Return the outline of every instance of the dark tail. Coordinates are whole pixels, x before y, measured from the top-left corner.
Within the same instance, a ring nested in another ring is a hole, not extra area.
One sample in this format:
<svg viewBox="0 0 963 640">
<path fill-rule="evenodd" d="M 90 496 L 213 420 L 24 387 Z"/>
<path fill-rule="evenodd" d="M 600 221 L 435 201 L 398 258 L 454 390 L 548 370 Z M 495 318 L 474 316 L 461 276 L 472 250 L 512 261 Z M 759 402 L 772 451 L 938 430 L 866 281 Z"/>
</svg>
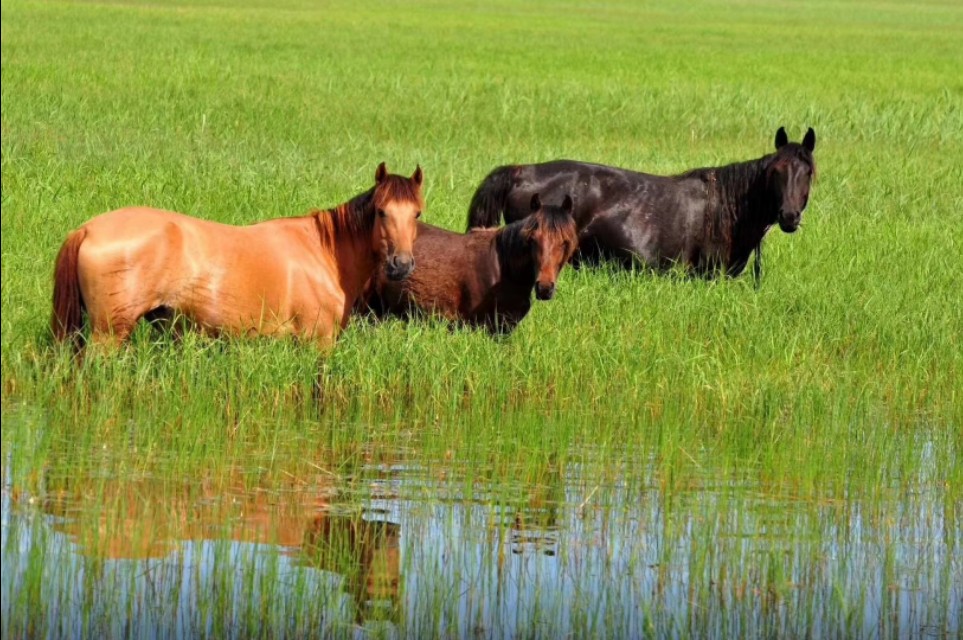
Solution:
<svg viewBox="0 0 963 640">
<path fill-rule="evenodd" d="M 512 186 L 512 167 L 499 167 L 488 174 L 479 186 L 472 198 L 469 208 L 467 229 L 497 226 L 501 217 L 505 210 L 508 196 Z"/>
<path fill-rule="evenodd" d="M 84 227 L 70 233 L 60 249 L 55 262 L 53 300 L 53 314 L 51 320 L 51 326 L 54 337 L 58 342 L 70 338 L 76 338 L 82 328 L 84 304 L 80 291 L 78 269 L 78 255 L 80 247 L 86 236 L 87 232 Z"/>
</svg>

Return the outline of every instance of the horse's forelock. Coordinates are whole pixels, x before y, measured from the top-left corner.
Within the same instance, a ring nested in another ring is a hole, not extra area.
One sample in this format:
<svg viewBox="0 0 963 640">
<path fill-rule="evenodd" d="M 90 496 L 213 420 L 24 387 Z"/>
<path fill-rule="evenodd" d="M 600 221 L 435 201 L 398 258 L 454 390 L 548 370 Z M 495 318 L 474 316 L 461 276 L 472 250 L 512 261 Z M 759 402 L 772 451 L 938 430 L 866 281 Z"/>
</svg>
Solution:
<svg viewBox="0 0 963 640">
<path fill-rule="evenodd" d="M 529 218 L 537 218 L 546 229 L 554 234 L 570 236 L 569 240 L 577 236 L 576 224 L 574 218 L 571 213 L 560 206 L 552 206 L 550 205 L 541 207 L 540 211 Z"/>
<path fill-rule="evenodd" d="M 767 178 L 778 166 L 784 166 L 789 162 L 794 161 L 798 161 L 802 162 L 808 166 L 811 172 L 811 180 L 815 180 L 817 176 L 817 168 L 813 153 L 798 143 L 791 143 L 781 148 L 777 153 L 772 155 L 770 160 L 766 166 Z"/>
<path fill-rule="evenodd" d="M 397 175 L 388 175 L 374 189 L 374 204 L 376 208 L 385 209 L 390 203 L 398 201 L 414 203 L 419 209 L 424 208 L 424 202 L 419 184 L 413 179 Z"/>
<path fill-rule="evenodd" d="M 496 237 L 506 255 L 527 254 L 529 250 L 527 238 L 537 227 L 552 234 L 563 236 L 572 244 L 577 244 L 577 228 L 573 216 L 559 206 L 543 205 L 538 211 L 532 214 L 498 229 Z"/>
<path fill-rule="evenodd" d="M 814 156 L 812 152 L 800 143 L 789 143 L 783 147 L 773 155 L 773 164 L 790 159 L 799 160 L 805 163 L 812 169 L 815 175 L 816 167 Z"/>
</svg>

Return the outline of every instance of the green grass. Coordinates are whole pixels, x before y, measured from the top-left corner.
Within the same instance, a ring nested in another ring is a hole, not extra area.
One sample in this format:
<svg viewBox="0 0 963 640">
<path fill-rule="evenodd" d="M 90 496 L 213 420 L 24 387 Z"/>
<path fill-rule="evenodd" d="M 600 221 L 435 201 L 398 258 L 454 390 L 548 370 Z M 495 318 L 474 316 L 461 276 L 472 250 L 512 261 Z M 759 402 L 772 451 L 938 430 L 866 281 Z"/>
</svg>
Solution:
<svg viewBox="0 0 963 640">
<path fill-rule="evenodd" d="M 89 632 L 149 616 L 117 594 L 136 587 L 83 587 L 90 570 L 53 570 L 57 535 L 43 506 L 62 493 L 82 531 L 119 525 L 128 506 L 193 505 L 202 495 L 318 493 L 318 473 L 345 509 L 361 509 L 391 477 L 407 513 L 402 543 L 405 602 L 391 615 L 409 631 L 443 635 L 494 623 L 481 610 L 502 611 L 488 589 L 497 583 L 515 512 L 529 514 L 557 540 L 558 563 L 588 557 L 570 584 L 526 553 L 519 562 L 545 580 L 496 635 L 550 634 L 556 589 L 575 603 L 562 618 L 577 635 L 645 635 L 900 634 L 887 610 L 866 612 L 866 602 L 892 603 L 892 593 L 866 593 L 877 575 L 947 603 L 962 594 L 963 311 L 960 269 L 963 250 L 963 9 L 955 2 L 659 3 L 340 3 L 121 3 L 5 2 L 2 15 L 2 435 L 5 507 L 38 532 L 27 537 L 4 528 L 6 547 L 28 540 L 13 569 L 26 575 L 3 635 L 59 634 L 38 611 L 53 611 L 76 588 L 91 590 L 83 618 Z M 293 341 L 185 339 L 178 342 L 143 329 L 117 356 L 76 362 L 47 338 L 53 259 L 67 232 L 102 211 L 142 203 L 239 224 L 335 205 L 371 185 L 378 161 L 401 173 L 426 169 L 426 221 L 461 231 L 474 187 L 495 165 L 570 157 L 665 174 L 767 154 L 781 124 L 798 140 L 808 125 L 816 128 L 818 175 L 800 233 L 770 235 L 763 287 L 754 291 L 750 278 L 704 281 L 602 270 L 564 271 L 555 301 L 537 304 L 515 334 L 503 340 L 430 322 L 352 322 L 330 355 Z M 213 633 L 242 619 L 248 631 L 316 629 L 312 578 L 298 573 L 296 594 L 243 586 L 247 611 L 231 619 L 231 603 L 198 596 L 196 627 Z M 418 553 L 418 538 L 438 540 L 440 530 L 464 562 L 452 569 Z M 656 545 L 660 588 L 626 594 L 625 575 L 647 572 Z M 230 586 L 243 559 L 216 565 L 212 580 Z M 743 547 L 733 532 L 770 530 L 777 532 Z M 627 552 L 595 553 L 611 530 Z M 923 618 L 948 633 L 963 628 L 960 620 Z M 635 518 L 661 523 L 661 536 L 634 528 Z M 144 481 L 149 485 L 133 498 L 114 487 Z M 232 549 L 214 525 L 215 557 Z M 354 624 L 351 615 L 328 630 L 336 635 Z M 641 605 L 635 614 L 618 608 L 624 597 Z M 270 624 L 260 612 L 265 603 L 278 605 Z M 544 523 L 546 502 L 562 514 Z M 667 544 L 685 531 L 686 550 Z M 875 557 L 859 541 L 888 551 Z"/>
</svg>

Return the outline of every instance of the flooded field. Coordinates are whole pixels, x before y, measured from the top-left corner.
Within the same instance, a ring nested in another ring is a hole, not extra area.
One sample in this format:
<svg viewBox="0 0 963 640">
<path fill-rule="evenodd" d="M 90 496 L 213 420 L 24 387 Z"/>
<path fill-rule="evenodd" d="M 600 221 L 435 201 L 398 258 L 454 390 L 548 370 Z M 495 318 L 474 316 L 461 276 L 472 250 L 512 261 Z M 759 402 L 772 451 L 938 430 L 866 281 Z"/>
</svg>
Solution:
<svg viewBox="0 0 963 640">
<path fill-rule="evenodd" d="M 0 378 L 2 509 L 1 640 L 97 638 L 751 638 L 957 639 L 963 636 L 963 288 L 963 125 L 963 4 L 946 0 L 762 2 L 612 0 L 604 3 L 290 0 L 76 2 L 4 0 L 2 15 Z M 406 322 L 353 316 L 331 349 L 303 340 L 211 337 L 138 326 L 127 346 L 78 355 L 51 337 L 53 263 L 68 232 L 104 211 L 141 204 L 236 226 L 333 207 L 371 186 L 376 166 L 423 170 L 424 222 L 461 233 L 476 186 L 496 167 L 568 158 L 665 176 L 761 158 L 772 152 L 780 126 L 794 141 L 815 130 L 815 175 L 801 227 L 792 235 L 773 227 L 765 238 L 762 280 L 653 273 L 610 265 L 562 270 L 553 299 L 537 301 L 512 335 L 496 337 L 426 318 Z"/>
<path fill-rule="evenodd" d="M 496 638 L 535 637 L 958 637 L 963 630 L 963 535 L 958 504 L 947 496 L 944 474 L 929 460 L 921 460 L 917 477 L 899 479 L 870 493 L 841 490 L 806 496 L 767 486 L 755 472 L 700 468 L 682 483 L 670 483 L 656 460 L 605 459 L 584 449 L 535 469 L 534 482 L 489 478 L 446 460 L 425 460 L 404 452 L 391 452 L 386 461 L 362 464 L 348 477 L 330 471 L 332 461 L 279 466 L 268 475 L 256 465 L 207 480 L 124 476 L 108 458 L 26 471 L 40 476 L 32 493 L 12 483 L 9 460 L 5 463 L 2 507 L 3 637 L 473 637 Z M 931 444 L 922 444 L 919 455 L 932 458 Z"/>
</svg>

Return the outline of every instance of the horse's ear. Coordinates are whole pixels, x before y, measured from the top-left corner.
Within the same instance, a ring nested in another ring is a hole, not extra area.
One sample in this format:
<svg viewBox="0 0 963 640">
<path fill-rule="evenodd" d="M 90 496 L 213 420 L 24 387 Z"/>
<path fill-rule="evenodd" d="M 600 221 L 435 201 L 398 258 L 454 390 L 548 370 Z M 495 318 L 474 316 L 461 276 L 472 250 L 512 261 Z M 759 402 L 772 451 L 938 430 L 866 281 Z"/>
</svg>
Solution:
<svg viewBox="0 0 963 640">
<path fill-rule="evenodd" d="M 789 143 L 788 142 L 788 137 L 784 128 L 785 127 L 780 127 L 776 133 L 775 140 L 775 147 L 777 150 Z"/>
<path fill-rule="evenodd" d="M 381 162 L 376 169 L 375 178 L 376 183 L 379 184 L 384 181 L 388 174 L 385 162 Z"/>
<path fill-rule="evenodd" d="M 541 209 L 541 202 L 539 194 L 535 193 L 531 198 L 530 207 L 531 212 L 536 212 Z"/>
<path fill-rule="evenodd" d="M 419 186 L 421 186 L 423 182 L 423 171 L 418 164 L 414 173 L 412 174 L 411 179 Z"/>
<path fill-rule="evenodd" d="M 813 153 L 816 142 L 816 137 L 814 129 L 810 127 L 807 132 L 803 140 L 803 146 L 809 151 Z"/>
<path fill-rule="evenodd" d="M 562 210 L 567 214 L 572 214 L 574 209 L 574 202 L 572 197 L 570 194 L 566 194 L 561 206 Z"/>
</svg>

